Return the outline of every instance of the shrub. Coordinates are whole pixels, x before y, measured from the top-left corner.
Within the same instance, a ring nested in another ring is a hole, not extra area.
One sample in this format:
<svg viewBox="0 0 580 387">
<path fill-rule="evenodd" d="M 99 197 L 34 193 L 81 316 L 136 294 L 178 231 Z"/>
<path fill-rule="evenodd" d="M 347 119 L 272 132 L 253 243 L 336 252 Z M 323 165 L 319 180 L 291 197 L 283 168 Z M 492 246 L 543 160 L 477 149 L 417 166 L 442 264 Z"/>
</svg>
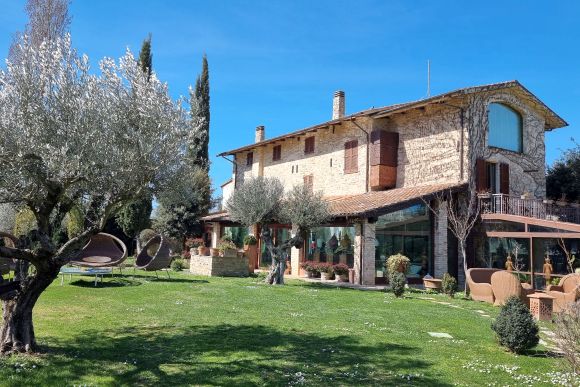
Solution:
<svg viewBox="0 0 580 387">
<path fill-rule="evenodd" d="M 558 314 L 555 321 L 555 341 L 558 347 L 561 351 L 564 359 L 572 370 L 575 373 L 580 376 L 580 301 L 576 301 L 575 303 L 570 303 L 565 312 L 563 312 Z"/>
<path fill-rule="evenodd" d="M 79 235 L 84 231 L 84 227 L 85 217 L 80 207 L 78 206 L 73 206 L 66 216 L 65 219 L 68 238 L 71 239 Z"/>
<path fill-rule="evenodd" d="M 492 329 L 496 332 L 499 343 L 513 352 L 517 353 L 521 353 L 536 346 L 539 342 L 538 327 L 526 305 L 524 305 L 518 297 L 513 296 L 508 298 L 505 304 L 502 308 L 497 318 L 491 325 Z"/>
<path fill-rule="evenodd" d="M 306 271 L 312 273 L 319 273 L 319 266 L 317 262 L 309 261 L 305 261 L 300 264 L 300 267 Z"/>
<path fill-rule="evenodd" d="M 220 242 L 218 246 L 219 251 L 223 254 L 227 249 L 230 249 L 237 250 L 237 247 L 233 241 L 229 237 L 225 236 L 226 237 L 221 238 Z"/>
<path fill-rule="evenodd" d="M 191 254 L 190 250 L 184 250 L 181 255 L 183 259 L 189 259 L 191 258 Z"/>
<path fill-rule="evenodd" d="M 185 262 L 181 259 L 174 259 L 171 264 L 171 269 L 174 271 L 181 271 L 185 269 L 186 267 L 186 266 Z"/>
<path fill-rule="evenodd" d="M 343 263 L 338 263 L 340 264 L 336 264 L 333 266 L 333 270 L 336 275 L 348 275 L 349 271 L 349 266 Z"/>
<path fill-rule="evenodd" d="M 14 231 L 13 233 L 17 238 L 23 235 L 27 235 L 31 231 L 37 229 L 37 222 L 34 213 L 28 208 L 24 208 L 17 212 L 15 219 Z"/>
<path fill-rule="evenodd" d="M 389 274 L 399 271 L 406 274 L 410 265 L 410 259 L 402 254 L 391 255 L 387 260 L 387 271 Z"/>
<path fill-rule="evenodd" d="M 443 274 L 442 283 L 442 290 L 444 294 L 446 294 L 451 297 L 454 297 L 454 294 L 457 292 L 458 288 L 458 284 L 456 279 L 448 273 Z"/>
<path fill-rule="evenodd" d="M 333 264 L 328 262 L 321 262 L 316 265 L 318 266 L 317 268 L 320 273 L 324 273 L 331 274 L 333 273 Z"/>
<path fill-rule="evenodd" d="M 222 236 L 220 240 L 223 242 L 232 242 L 233 244 L 233 238 L 229 235 L 226 235 Z"/>
<path fill-rule="evenodd" d="M 389 274 L 389 283 L 391 287 L 391 289 L 396 297 L 400 297 L 404 294 L 406 281 L 406 277 L 405 274 L 397 271 L 395 271 Z"/>
<path fill-rule="evenodd" d="M 255 245 L 257 244 L 257 240 L 255 236 L 250 234 L 248 235 L 246 235 L 243 240 L 243 244 L 246 245 L 250 246 L 251 245 Z"/>
<path fill-rule="evenodd" d="M 205 246 L 205 242 L 204 242 L 203 238 L 187 238 L 185 242 L 185 246 L 188 250 L 192 248 L 195 248 Z"/>
</svg>

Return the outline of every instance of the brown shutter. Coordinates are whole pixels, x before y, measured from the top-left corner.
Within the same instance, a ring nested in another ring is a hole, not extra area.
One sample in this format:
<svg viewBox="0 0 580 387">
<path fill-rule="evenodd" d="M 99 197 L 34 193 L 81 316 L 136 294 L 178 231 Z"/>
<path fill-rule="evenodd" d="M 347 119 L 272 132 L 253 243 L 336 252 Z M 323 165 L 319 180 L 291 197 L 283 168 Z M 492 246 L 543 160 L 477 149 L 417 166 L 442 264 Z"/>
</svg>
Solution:
<svg viewBox="0 0 580 387">
<path fill-rule="evenodd" d="M 482 159 L 477 159 L 476 162 L 476 191 L 479 192 L 486 191 L 487 189 L 487 177 L 486 162 Z"/>
<path fill-rule="evenodd" d="M 303 175 L 304 185 L 308 190 L 313 191 L 313 175 Z"/>
<path fill-rule="evenodd" d="M 500 193 L 504 194 L 509 195 L 510 192 L 509 187 L 509 164 L 505 163 L 501 163 L 500 166 Z"/>
<path fill-rule="evenodd" d="M 350 173 L 354 173 L 358 172 L 358 142 L 357 140 L 353 140 L 352 142 L 351 140 L 350 159 Z"/>
</svg>

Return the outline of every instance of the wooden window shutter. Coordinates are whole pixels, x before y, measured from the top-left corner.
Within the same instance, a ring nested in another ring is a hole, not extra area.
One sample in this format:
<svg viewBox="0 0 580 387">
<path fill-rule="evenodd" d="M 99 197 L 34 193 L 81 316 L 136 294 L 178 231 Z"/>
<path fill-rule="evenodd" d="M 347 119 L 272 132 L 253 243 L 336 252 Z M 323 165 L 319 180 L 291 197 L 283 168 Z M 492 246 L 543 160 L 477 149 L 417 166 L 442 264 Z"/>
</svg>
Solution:
<svg viewBox="0 0 580 387">
<path fill-rule="evenodd" d="M 315 149 L 315 137 L 313 136 L 311 137 L 306 138 L 304 144 L 305 144 L 304 151 L 305 154 L 313 153 Z"/>
<path fill-rule="evenodd" d="M 476 191 L 478 192 L 482 192 L 487 190 L 488 189 L 487 184 L 487 177 L 486 162 L 482 159 L 477 159 L 476 162 Z"/>
<path fill-rule="evenodd" d="M 344 173 L 354 173 L 358 172 L 358 140 L 353 140 L 345 143 L 345 150 Z"/>
<path fill-rule="evenodd" d="M 303 180 L 304 178 L 304 185 L 308 190 L 312 192 L 313 190 L 313 175 L 304 175 Z"/>
<path fill-rule="evenodd" d="M 253 152 L 249 152 L 247 155 L 246 165 L 249 166 L 251 166 L 253 163 Z"/>
<path fill-rule="evenodd" d="M 281 145 L 278 145 L 273 147 L 273 161 L 277 161 L 281 159 Z"/>
<path fill-rule="evenodd" d="M 504 194 L 509 195 L 510 191 L 509 182 L 509 164 L 505 163 L 501 163 L 500 166 L 500 193 Z"/>
</svg>

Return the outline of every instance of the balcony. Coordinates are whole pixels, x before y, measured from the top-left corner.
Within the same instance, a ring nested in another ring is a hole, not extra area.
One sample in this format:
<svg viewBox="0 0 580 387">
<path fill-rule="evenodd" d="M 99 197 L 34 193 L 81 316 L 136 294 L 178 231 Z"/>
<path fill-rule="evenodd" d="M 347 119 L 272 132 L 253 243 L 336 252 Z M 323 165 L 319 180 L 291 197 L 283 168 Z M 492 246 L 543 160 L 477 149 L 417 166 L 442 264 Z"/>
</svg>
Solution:
<svg viewBox="0 0 580 387">
<path fill-rule="evenodd" d="M 478 194 L 479 203 L 482 215 L 490 215 L 494 214 L 501 215 L 507 215 L 532 218 L 542 220 L 580 224 L 580 205 L 576 203 L 571 203 L 555 202 L 548 200 L 544 200 L 524 198 L 502 194 Z"/>
</svg>

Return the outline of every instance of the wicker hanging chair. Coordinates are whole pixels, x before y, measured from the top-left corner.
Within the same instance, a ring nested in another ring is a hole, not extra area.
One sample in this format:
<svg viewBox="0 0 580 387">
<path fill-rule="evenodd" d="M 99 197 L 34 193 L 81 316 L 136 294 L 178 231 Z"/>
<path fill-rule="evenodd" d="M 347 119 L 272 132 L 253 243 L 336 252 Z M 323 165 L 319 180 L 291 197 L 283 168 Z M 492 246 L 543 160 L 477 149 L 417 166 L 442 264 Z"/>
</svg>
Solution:
<svg viewBox="0 0 580 387">
<path fill-rule="evenodd" d="M 171 262 L 170 245 L 168 240 L 161 235 L 157 235 L 149 240 L 143 247 L 137 256 L 134 269 L 149 271 L 155 271 L 156 275 L 158 270 L 166 269 L 170 266 Z M 158 246 L 153 255 L 150 254 L 149 250 L 154 249 L 155 246 Z M 169 271 L 166 271 L 169 278 Z"/>
<path fill-rule="evenodd" d="M 100 234 L 93 235 L 88 243 L 83 248 L 75 258 L 70 261 L 72 265 L 83 267 L 90 267 L 94 268 L 101 267 L 111 267 L 120 265 L 127 257 L 127 249 L 124 243 L 118 238 L 112 235 L 105 233 L 98 233 Z"/>
</svg>

